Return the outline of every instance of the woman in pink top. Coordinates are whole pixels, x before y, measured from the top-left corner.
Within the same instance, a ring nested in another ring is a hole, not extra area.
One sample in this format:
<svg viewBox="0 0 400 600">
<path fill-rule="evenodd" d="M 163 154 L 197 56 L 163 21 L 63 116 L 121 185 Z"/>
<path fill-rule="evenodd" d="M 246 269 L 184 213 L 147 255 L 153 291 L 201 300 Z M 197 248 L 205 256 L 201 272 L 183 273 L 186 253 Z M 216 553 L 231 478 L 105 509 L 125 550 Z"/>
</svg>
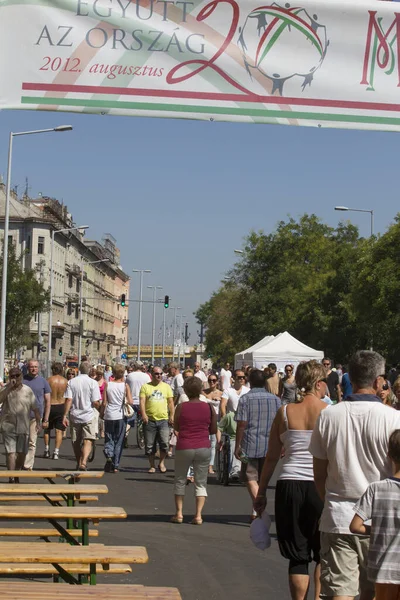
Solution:
<svg viewBox="0 0 400 600">
<path fill-rule="evenodd" d="M 170 521 L 177 523 L 183 523 L 183 502 L 186 488 L 188 468 L 193 464 L 196 502 L 196 514 L 191 523 L 197 525 L 202 525 L 202 512 L 207 494 L 206 485 L 211 452 L 209 436 L 215 434 L 217 430 L 217 418 L 213 407 L 199 398 L 203 387 L 202 381 L 196 377 L 190 377 L 185 380 L 183 388 L 189 400 L 177 406 L 174 419 L 174 428 L 178 435 L 175 460 L 175 498 L 176 512 Z"/>
</svg>

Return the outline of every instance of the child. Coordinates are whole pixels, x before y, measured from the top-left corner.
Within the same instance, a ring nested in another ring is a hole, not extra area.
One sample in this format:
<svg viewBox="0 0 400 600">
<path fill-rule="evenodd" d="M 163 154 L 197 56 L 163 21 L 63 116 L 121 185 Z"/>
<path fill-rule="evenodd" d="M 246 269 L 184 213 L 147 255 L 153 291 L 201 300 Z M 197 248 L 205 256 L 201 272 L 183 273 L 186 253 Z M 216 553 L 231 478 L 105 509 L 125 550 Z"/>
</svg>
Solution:
<svg viewBox="0 0 400 600">
<path fill-rule="evenodd" d="M 391 434 L 389 441 L 388 455 L 393 464 L 394 476 L 381 481 L 370 484 L 364 494 L 354 508 L 356 513 L 350 525 L 350 531 L 355 534 L 364 535 L 370 535 L 370 544 L 368 556 L 368 580 L 375 582 L 376 600 L 398 600 L 400 596 L 400 428 Z M 371 519 L 371 525 L 367 526 L 363 523 Z"/>
</svg>

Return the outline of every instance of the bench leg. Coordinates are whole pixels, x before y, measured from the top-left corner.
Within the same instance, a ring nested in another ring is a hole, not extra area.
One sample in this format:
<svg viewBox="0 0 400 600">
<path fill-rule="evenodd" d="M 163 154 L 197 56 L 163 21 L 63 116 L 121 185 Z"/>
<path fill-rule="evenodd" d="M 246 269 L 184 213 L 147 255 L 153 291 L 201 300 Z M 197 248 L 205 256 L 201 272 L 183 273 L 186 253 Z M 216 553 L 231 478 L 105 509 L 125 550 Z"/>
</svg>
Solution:
<svg viewBox="0 0 400 600">
<path fill-rule="evenodd" d="M 96 585 L 96 563 L 92 563 L 94 564 L 90 564 L 90 585 Z"/>
<path fill-rule="evenodd" d="M 82 519 L 82 545 L 89 545 L 89 523 L 88 519 Z"/>
<path fill-rule="evenodd" d="M 59 576 L 56 575 L 55 577 L 60 577 L 67 583 L 73 585 L 78 585 L 80 582 L 58 564 L 56 563 L 52 563 L 52 565 L 57 571 L 59 575 Z"/>
</svg>

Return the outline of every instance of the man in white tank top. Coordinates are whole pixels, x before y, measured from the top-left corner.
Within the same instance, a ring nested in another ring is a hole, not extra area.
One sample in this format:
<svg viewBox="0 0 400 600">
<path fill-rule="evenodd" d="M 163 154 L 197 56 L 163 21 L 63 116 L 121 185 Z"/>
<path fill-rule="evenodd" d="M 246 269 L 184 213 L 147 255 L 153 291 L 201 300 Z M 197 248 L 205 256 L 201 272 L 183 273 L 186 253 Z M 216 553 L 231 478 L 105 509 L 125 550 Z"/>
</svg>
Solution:
<svg viewBox="0 0 400 600">
<path fill-rule="evenodd" d="M 360 600 L 372 600 L 374 596 L 374 586 L 367 578 L 367 560 L 369 537 L 351 534 L 349 529 L 354 513 L 354 505 L 363 494 L 370 483 L 383 479 L 391 475 L 391 465 L 387 455 L 390 434 L 396 429 L 400 429 L 400 413 L 383 404 L 377 395 L 384 382 L 385 362 L 382 356 L 373 351 L 358 351 L 349 362 L 349 374 L 354 393 L 338 404 L 322 411 L 313 432 L 309 450 L 314 457 L 314 478 L 319 494 L 325 503 L 320 523 L 321 539 L 321 583 L 323 595 L 332 598 L 351 599 L 358 595 L 360 588 Z"/>
</svg>

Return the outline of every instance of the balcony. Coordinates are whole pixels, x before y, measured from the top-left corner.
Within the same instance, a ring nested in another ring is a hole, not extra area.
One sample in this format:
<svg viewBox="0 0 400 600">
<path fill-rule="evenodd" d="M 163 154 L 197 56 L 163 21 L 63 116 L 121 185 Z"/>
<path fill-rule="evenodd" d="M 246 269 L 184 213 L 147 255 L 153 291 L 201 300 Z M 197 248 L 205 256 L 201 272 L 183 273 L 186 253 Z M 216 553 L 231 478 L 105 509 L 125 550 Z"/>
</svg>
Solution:
<svg viewBox="0 0 400 600">
<path fill-rule="evenodd" d="M 59 339 L 63 338 L 65 330 L 65 327 L 62 325 L 53 325 L 52 328 L 52 338 Z"/>
<path fill-rule="evenodd" d="M 109 333 L 106 337 L 107 342 L 114 343 L 115 343 L 116 339 L 115 335 L 110 334 Z"/>
</svg>

